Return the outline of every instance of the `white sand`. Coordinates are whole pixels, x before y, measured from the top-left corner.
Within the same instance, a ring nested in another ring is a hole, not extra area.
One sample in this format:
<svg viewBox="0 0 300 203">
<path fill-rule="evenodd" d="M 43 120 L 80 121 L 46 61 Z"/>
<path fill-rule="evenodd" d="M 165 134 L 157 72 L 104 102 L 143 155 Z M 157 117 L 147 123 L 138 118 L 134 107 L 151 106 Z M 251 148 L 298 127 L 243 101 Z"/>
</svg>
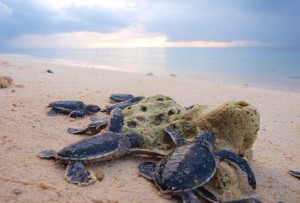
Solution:
<svg viewBox="0 0 300 203">
<path fill-rule="evenodd" d="M 8 88 L 0 89 L 0 103 L 1 107 L 0 128 L 0 202 L 177 202 L 176 198 L 166 199 L 161 196 L 153 183 L 137 175 L 137 166 L 144 160 L 128 156 L 122 159 L 88 166 L 93 171 L 103 171 L 105 175 L 104 180 L 86 187 L 81 187 L 67 183 L 63 177 L 65 169 L 62 165 L 50 160 L 41 160 L 35 155 L 42 150 L 49 149 L 58 150 L 75 141 L 84 138 L 80 136 L 72 136 L 65 131 L 70 127 L 86 126 L 89 122 L 89 118 L 74 120 L 66 116 L 48 117 L 46 107 L 49 102 L 60 100 L 81 100 L 87 103 L 95 103 L 103 107 L 108 104 L 108 97 L 113 93 L 131 93 L 135 95 L 153 96 L 159 93 L 170 96 L 183 106 L 187 106 L 191 104 L 205 104 L 218 105 L 231 100 L 245 100 L 258 108 L 261 118 L 261 128 L 253 148 L 254 152 L 254 160 L 252 166 L 258 184 L 256 192 L 246 195 L 256 197 L 265 202 L 277 202 L 281 201 L 292 203 L 300 202 L 300 180 L 287 174 L 288 169 L 300 170 L 300 93 L 288 92 L 244 86 L 236 86 L 200 80 L 190 80 L 178 77 L 147 76 L 143 74 L 130 73 L 106 70 L 92 69 L 14 57 L 0 56 L 0 75 L 12 76 L 14 83 Z M 55 74 L 46 73 L 47 69 L 51 69 Z"/>
</svg>

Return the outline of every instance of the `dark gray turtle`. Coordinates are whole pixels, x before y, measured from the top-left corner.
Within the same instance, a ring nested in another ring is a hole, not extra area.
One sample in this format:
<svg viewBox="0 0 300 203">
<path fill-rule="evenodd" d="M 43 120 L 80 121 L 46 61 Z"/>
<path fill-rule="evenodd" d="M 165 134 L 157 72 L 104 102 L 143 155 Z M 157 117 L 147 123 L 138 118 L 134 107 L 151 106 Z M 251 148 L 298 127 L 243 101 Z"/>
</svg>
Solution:
<svg viewBox="0 0 300 203">
<path fill-rule="evenodd" d="M 51 108 L 53 108 L 49 111 L 48 112 L 48 116 L 54 116 L 58 113 L 70 114 L 68 115 L 73 118 L 84 117 L 87 113 L 88 115 L 93 114 L 101 110 L 99 106 L 95 105 L 85 105 L 83 102 L 79 101 L 74 101 L 71 100 L 67 101 L 58 101 L 52 102 L 47 106 Z"/>
<path fill-rule="evenodd" d="M 290 169 L 289 174 L 294 176 L 295 177 L 300 178 L 300 172 L 291 170 Z"/>
<path fill-rule="evenodd" d="M 218 198 L 213 194 L 204 188 L 203 185 L 211 179 L 215 173 L 219 160 L 225 160 L 241 168 L 248 176 L 248 181 L 252 188 L 256 189 L 256 182 L 254 174 L 249 166 L 239 155 L 227 150 L 212 151 L 216 140 L 214 134 L 207 132 L 199 133 L 193 142 L 189 143 L 174 129 L 168 126 L 165 130 L 171 137 L 174 142 L 178 147 L 172 151 L 157 164 L 150 162 L 145 162 L 139 165 L 139 173 L 146 178 L 150 180 L 154 180 L 161 192 L 182 197 L 183 202 L 194 202 L 198 200 L 197 196 L 201 196 L 206 199 L 212 202 L 218 202 Z"/>
<path fill-rule="evenodd" d="M 48 150 L 40 152 L 38 155 L 41 158 L 50 158 L 58 160 L 64 163 L 68 164 L 65 175 L 67 181 L 76 184 L 83 185 L 87 185 L 93 183 L 96 179 L 94 174 L 90 172 L 85 168 L 84 163 L 98 162 L 100 161 L 111 160 L 119 158 L 127 154 L 139 154 L 156 157 L 161 157 L 165 155 L 149 150 L 137 149 L 143 145 L 143 137 L 137 134 L 131 133 L 125 134 L 121 133 L 123 122 L 124 117 L 120 109 L 117 108 L 112 111 L 112 119 L 110 123 L 110 128 L 111 132 L 104 133 L 90 137 L 86 139 L 81 140 L 63 148 L 63 149 L 57 152 L 53 150 Z"/>
<path fill-rule="evenodd" d="M 104 111 L 108 114 L 110 114 L 110 113 L 113 109 L 118 107 L 119 108 L 122 110 L 125 109 L 125 108 L 135 104 L 139 102 L 145 98 L 144 96 L 137 96 L 139 97 L 134 97 L 130 99 L 123 102 L 117 103 L 107 107 L 107 108 L 102 111 Z"/>
<path fill-rule="evenodd" d="M 89 124 L 87 128 L 84 129 L 70 128 L 66 131 L 71 134 L 77 134 L 94 135 L 99 133 L 106 128 L 107 128 L 108 124 L 109 124 L 110 118 L 109 116 L 105 116 L 107 117 L 96 118 L 92 118 L 92 123 Z"/>
<path fill-rule="evenodd" d="M 114 104 L 117 103 L 126 101 L 130 99 L 134 98 L 134 96 L 130 94 L 112 94 L 109 98 L 110 102 Z"/>
</svg>

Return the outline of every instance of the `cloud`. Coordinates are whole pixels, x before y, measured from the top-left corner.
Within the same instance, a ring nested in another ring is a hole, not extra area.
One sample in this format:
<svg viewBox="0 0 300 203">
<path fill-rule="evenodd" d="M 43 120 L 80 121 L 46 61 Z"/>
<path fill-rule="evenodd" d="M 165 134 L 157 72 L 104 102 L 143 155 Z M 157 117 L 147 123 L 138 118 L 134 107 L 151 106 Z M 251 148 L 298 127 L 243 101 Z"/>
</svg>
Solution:
<svg viewBox="0 0 300 203">
<path fill-rule="evenodd" d="M 190 0 L 189 2 L 178 1 L 164 1 L 164 4 L 152 14 L 152 18 L 145 25 L 148 32 L 160 32 L 166 34 L 173 41 L 184 41 L 203 40 L 208 41 L 212 40 L 221 41 L 246 40 L 262 41 L 268 43 L 276 43 L 290 46 L 295 44 L 300 46 L 300 32 L 300 28 L 298 25 L 300 21 L 300 13 L 297 11 L 300 6 L 300 1 L 292 0 L 288 1 L 276 0 L 267 0 L 261 1 L 257 0 L 233 1 L 235 0 L 221 1 Z"/>
<path fill-rule="evenodd" d="M 9 16 L 12 15 L 13 11 L 13 9 L 8 7 L 7 5 L 0 1 L 0 18 L 3 17 Z"/>
<path fill-rule="evenodd" d="M 27 39 L 37 46 L 45 46 L 36 44 L 33 39 L 40 41 L 44 39 L 52 40 L 54 44 L 69 44 L 62 41 L 73 41 L 67 37 L 80 38 L 80 43 L 72 42 L 79 45 L 100 47 L 106 45 L 116 46 L 117 39 L 112 45 L 109 38 L 120 38 L 120 46 L 143 46 L 148 43 L 150 47 L 163 44 L 167 46 L 239 46 L 268 46 L 272 45 L 300 47 L 300 25 L 300 14 L 297 10 L 300 6 L 300 1 L 296 0 L 285 1 L 281 0 L 248 0 L 238 1 L 234 0 L 218 1 L 196 0 L 183 1 L 179 0 L 112 0 L 108 1 L 92 0 L 53 0 L 49 1 L 39 0 L 27 0 L 25 4 L 18 0 L 0 0 L 0 32 L 0 46 L 17 45 L 16 41 L 25 46 L 23 41 Z M 99 37 L 107 40 L 96 39 Z"/>
<path fill-rule="evenodd" d="M 32 0 L 28 0 L 25 5 L 15 1 L 11 1 L 9 2 L 14 9 L 13 15 L 8 18 L 4 18 L 0 19 L 0 36 L 5 39 L 11 39 L 22 35 L 39 34 L 39 35 L 72 32 L 96 32 L 103 33 L 114 32 L 130 25 L 131 24 L 134 13 L 124 10 L 105 9 L 101 7 L 78 6 L 72 5 L 66 7 L 62 10 L 55 10 L 36 3 Z"/>
</svg>

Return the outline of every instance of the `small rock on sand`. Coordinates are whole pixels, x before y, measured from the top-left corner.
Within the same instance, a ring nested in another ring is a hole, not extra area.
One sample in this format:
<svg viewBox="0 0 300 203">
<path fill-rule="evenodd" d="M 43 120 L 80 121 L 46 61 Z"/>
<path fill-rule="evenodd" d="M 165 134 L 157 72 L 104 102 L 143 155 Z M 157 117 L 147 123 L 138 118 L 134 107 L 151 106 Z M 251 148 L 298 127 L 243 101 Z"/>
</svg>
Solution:
<svg viewBox="0 0 300 203">
<path fill-rule="evenodd" d="M 95 175 L 96 175 L 97 180 L 102 181 L 104 177 L 104 172 L 100 171 L 97 171 Z"/>
<path fill-rule="evenodd" d="M 13 81 L 13 79 L 9 76 L 0 76 L 0 88 L 7 88 Z"/>
</svg>

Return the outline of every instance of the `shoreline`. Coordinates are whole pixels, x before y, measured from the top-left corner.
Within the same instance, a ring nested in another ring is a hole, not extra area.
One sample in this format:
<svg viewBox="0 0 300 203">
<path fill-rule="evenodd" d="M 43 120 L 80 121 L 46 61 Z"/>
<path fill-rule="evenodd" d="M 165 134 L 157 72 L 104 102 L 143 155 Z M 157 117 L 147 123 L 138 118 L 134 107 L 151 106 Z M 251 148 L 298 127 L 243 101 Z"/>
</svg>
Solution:
<svg viewBox="0 0 300 203">
<path fill-rule="evenodd" d="M 178 74 L 174 72 L 156 73 L 158 72 L 131 70 L 124 68 L 126 67 L 121 67 L 108 65 L 104 65 L 88 64 L 82 61 L 81 62 L 73 60 L 56 58 L 42 58 L 34 56 L 29 55 L 15 54 L 0 54 L 0 58 L 5 57 L 22 60 L 23 59 L 32 61 L 36 61 L 50 63 L 60 65 L 74 66 L 78 67 L 87 68 L 93 68 L 107 70 L 117 71 L 129 73 L 144 74 L 151 73 L 155 76 L 159 76 L 170 77 L 173 73 L 177 77 L 184 79 L 191 80 L 198 80 L 211 81 L 215 83 L 225 84 L 229 85 L 238 86 L 249 86 L 259 88 L 282 91 L 300 93 L 300 88 L 297 88 L 297 85 L 290 84 L 287 88 L 287 86 L 283 87 L 279 87 L 284 81 L 280 83 L 274 85 L 275 77 L 268 82 L 273 84 L 264 84 L 258 81 L 253 81 L 245 78 L 244 76 L 238 75 L 235 76 L 223 75 L 219 72 L 212 72 L 204 71 L 200 73 L 190 74 L 185 73 L 185 74 L 180 73 Z M 292 83 L 294 80 L 298 80 L 298 77 L 294 79 L 287 79 L 285 82 Z"/>
<path fill-rule="evenodd" d="M 63 177 L 66 168 L 61 164 L 48 160 L 41 160 L 36 156 L 40 151 L 48 149 L 58 150 L 73 142 L 84 138 L 84 136 L 72 136 L 65 131 L 70 127 L 85 126 L 90 122 L 89 117 L 75 120 L 66 116 L 48 117 L 46 107 L 51 101 L 71 99 L 83 101 L 90 104 L 95 103 L 103 107 L 108 104 L 108 97 L 113 93 L 130 93 L 134 95 L 152 96 L 158 94 L 168 95 L 184 107 L 192 104 L 213 105 L 220 105 L 226 102 L 243 100 L 255 106 L 260 113 L 261 123 L 257 138 L 253 146 L 254 155 L 251 167 L 255 174 L 257 181 L 257 191 L 244 191 L 243 197 L 256 197 L 265 203 L 282 202 L 296 203 L 300 198 L 299 180 L 289 175 L 288 170 L 300 170 L 300 159 L 299 155 L 300 141 L 300 93 L 247 86 L 231 85 L 209 80 L 193 80 L 179 76 L 175 77 L 155 75 L 150 77 L 144 74 L 92 68 L 76 65 L 65 65 L 52 62 L 17 58 L 4 57 L 0 54 L 0 74 L 13 77 L 13 84 L 7 88 L 0 89 L 1 105 L 0 127 L 1 131 L 0 146 L 0 162 L 0 202 L 141 202 L 179 202 L 176 198 L 166 199 L 160 194 L 153 183 L 137 175 L 137 167 L 144 159 L 129 156 L 116 160 L 87 166 L 91 171 L 103 171 L 105 175 L 103 180 L 87 187 L 81 187 L 67 183 Z M 47 69 L 53 70 L 54 74 L 46 73 Z M 241 176 L 240 181 L 244 182 L 245 178 Z M 104 116 L 100 113 L 94 116 Z"/>
</svg>

